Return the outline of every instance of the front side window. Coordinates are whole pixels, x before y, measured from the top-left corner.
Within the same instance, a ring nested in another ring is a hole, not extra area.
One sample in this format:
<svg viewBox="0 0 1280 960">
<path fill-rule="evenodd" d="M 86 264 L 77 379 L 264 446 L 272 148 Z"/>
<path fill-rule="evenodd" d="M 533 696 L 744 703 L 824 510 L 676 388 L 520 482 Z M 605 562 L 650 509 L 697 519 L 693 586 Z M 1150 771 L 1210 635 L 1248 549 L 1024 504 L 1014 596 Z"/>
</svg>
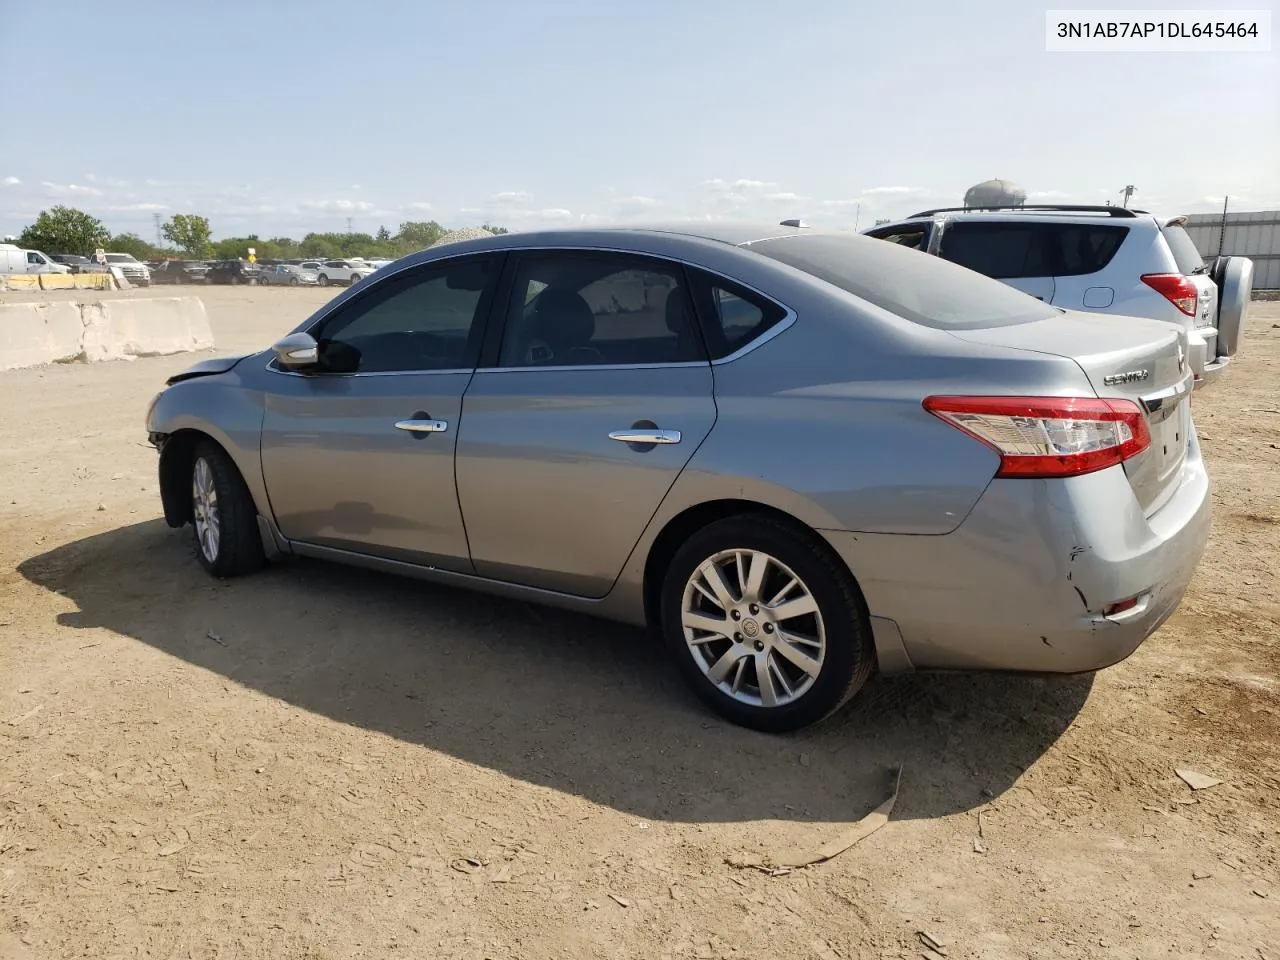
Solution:
<svg viewBox="0 0 1280 960">
<path fill-rule="evenodd" d="M 465 369 L 475 367 L 483 331 L 484 306 L 496 282 L 500 258 L 485 257 L 458 260 L 438 265 L 428 265 L 371 287 L 365 294 L 348 302 L 310 331 L 320 345 L 322 373 L 368 373 Z"/>
<path fill-rule="evenodd" d="M 683 270 L 678 265 L 627 255 L 563 253 L 528 255 L 519 262 L 509 303 L 498 365 L 512 367 L 660 364 L 702 361 L 706 359 Z"/>
<path fill-rule="evenodd" d="M 914 249 L 923 251 L 927 250 L 931 228 L 931 224 L 913 224 L 871 231 L 867 234 L 877 239 L 885 240 L 910 249 Z"/>
</svg>

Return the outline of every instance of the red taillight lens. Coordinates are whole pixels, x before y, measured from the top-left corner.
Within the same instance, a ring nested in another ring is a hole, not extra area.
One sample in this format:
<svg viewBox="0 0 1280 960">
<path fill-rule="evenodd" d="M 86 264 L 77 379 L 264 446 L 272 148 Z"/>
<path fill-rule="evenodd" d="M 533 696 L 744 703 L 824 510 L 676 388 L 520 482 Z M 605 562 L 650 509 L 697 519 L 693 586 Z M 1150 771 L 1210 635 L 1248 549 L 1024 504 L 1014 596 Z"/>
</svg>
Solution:
<svg viewBox="0 0 1280 960">
<path fill-rule="evenodd" d="M 1147 449 L 1151 437 L 1141 410 L 1133 401 L 1088 398 L 955 396 L 935 396 L 924 399 L 924 409 L 996 450 L 1001 455 L 1000 477 L 1068 477 L 1089 473 L 1119 464 Z"/>
<path fill-rule="evenodd" d="M 1180 274 L 1148 274 L 1141 277 L 1141 281 L 1164 296 L 1182 312 L 1188 316 L 1195 316 L 1198 302 L 1198 291 L 1194 283 L 1187 277 Z"/>
</svg>

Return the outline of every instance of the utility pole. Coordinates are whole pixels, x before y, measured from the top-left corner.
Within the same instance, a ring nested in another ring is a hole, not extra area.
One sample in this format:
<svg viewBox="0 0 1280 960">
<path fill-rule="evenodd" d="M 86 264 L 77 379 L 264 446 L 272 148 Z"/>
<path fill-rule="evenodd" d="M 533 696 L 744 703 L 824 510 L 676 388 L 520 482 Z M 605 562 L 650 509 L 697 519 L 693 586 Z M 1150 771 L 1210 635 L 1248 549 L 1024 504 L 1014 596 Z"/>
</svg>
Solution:
<svg viewBox="0 0 1280 960">
<path fill-rule="evenodd" d="M 1130 199 L 1133 193 L 1136 192 L 1136 187 L 1131 184 L 1125 186 L 1123 189 L 1123 201 L 1122 205 L 1124 208 L 1128 208 Z"/>
<path fill-rule="evenodd" d="M 860 202 L 856 205 L 855 212 L 855 222 L 854 231 L 857 232 L 860 219 L 860 210 L 861 206 Z"/>
<path fill-rule="evenodd" d="M 350 216 L 346 218 L 347 234 L 349 235 L 353 233 L 353 220 Z"/>
<path fill-rule="evenodd" d="M 1229 196 L 1224 196 L 1222 216 L 1220 227 L 1220 234 L 1218 254 L 1220 258 L 1223 254 L 1225 242 L 1225 234 L 1227 226 L 1227 212 Z"/>
<path fill-rule="evenodd" d="M 156 247 L 163 247 L 163 242 L 161 222 L 161 214 L 157 212 L 153 214 L 156 237 Z"/>
</svg>

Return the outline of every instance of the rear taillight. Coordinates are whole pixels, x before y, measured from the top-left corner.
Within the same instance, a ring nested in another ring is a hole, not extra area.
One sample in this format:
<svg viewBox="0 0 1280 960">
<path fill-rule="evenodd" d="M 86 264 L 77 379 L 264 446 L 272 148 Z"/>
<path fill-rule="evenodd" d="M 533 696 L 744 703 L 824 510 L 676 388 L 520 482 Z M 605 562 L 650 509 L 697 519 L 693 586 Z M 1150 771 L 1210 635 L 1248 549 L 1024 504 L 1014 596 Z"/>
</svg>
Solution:
<svg viewBox="0 0 1280 960">
<path fill-rule="evenodd" d="M 959 396 L 937 396 L 925 398 L 923 407 L 939 418 L 993 448 L 1001 457 L 999 477 L 1071 477 L 1117 465 L 1147 449 L 1151 437 L 1141 410 L 1133 401 L 1088 398 Z"/>
<path fill-rule="evenodd" d="M 1144 283 L 1165 297 L 1187 316 L 1195 316 L 1197 308 L 1199 293 L 1194 283 L 1187 277 L 1180 274 L 1148 274 L 1140 277 Z"/>
</svg>

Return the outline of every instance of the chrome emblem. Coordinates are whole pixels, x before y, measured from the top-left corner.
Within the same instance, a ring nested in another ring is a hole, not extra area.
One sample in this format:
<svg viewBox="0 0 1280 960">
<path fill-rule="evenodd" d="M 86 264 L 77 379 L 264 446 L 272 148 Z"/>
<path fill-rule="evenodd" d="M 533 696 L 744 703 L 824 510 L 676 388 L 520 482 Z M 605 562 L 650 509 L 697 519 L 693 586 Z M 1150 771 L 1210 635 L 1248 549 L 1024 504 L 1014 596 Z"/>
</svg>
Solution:
<svg viewBox="0 0 1280 960">
<path fill-rule="evenodd" d="M 1143 381 L 1147 380 L 1149 376 L 1149 371 L 1145 369 L 1141 369 L 1106 376 L 1102 379 L 1105 385 L 1110 386 Z"/>
<path fill-rule="evenodd" d="M 758 635 L 759 629 L 757 622 L 751 619 L 745 619 L 742 625 L 742 633 L 748 638 L 754 638 Z"/>
</svg>

